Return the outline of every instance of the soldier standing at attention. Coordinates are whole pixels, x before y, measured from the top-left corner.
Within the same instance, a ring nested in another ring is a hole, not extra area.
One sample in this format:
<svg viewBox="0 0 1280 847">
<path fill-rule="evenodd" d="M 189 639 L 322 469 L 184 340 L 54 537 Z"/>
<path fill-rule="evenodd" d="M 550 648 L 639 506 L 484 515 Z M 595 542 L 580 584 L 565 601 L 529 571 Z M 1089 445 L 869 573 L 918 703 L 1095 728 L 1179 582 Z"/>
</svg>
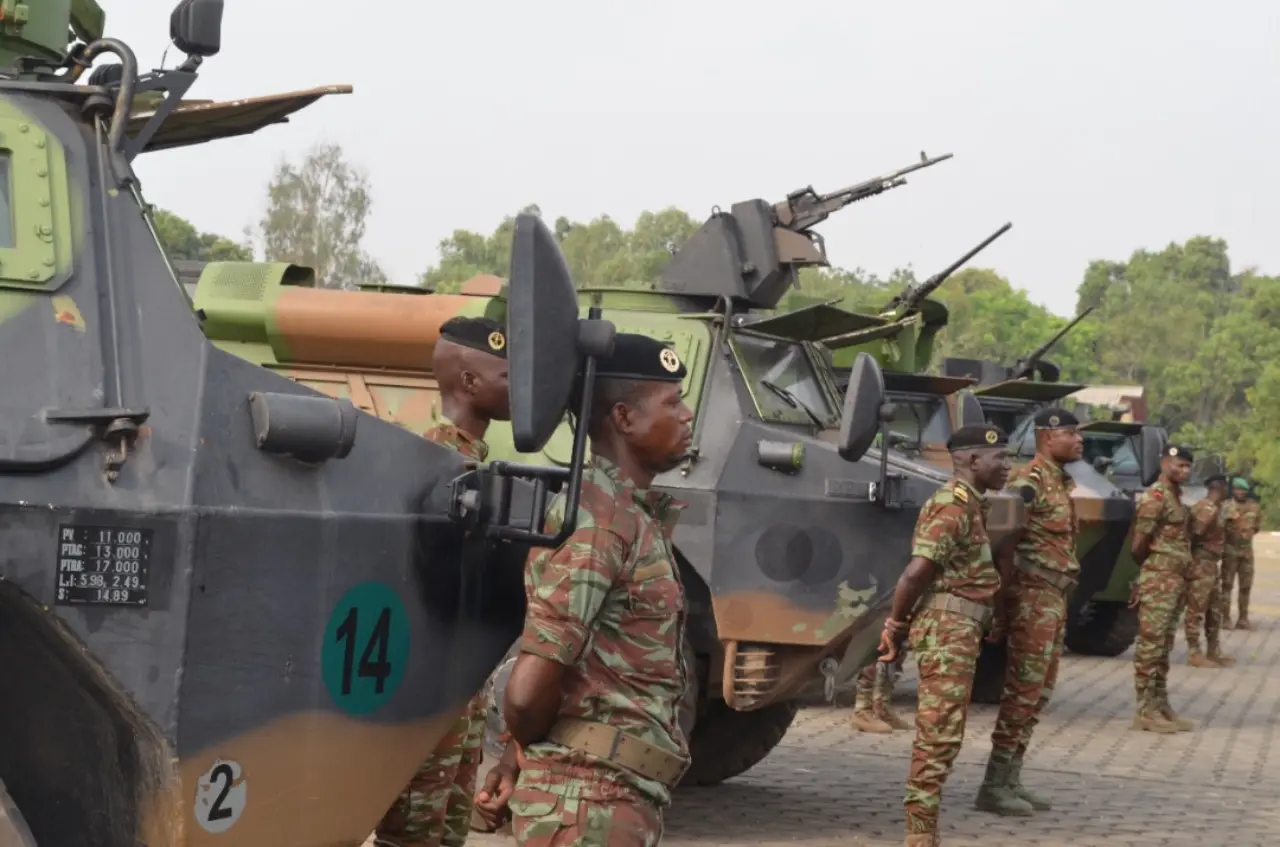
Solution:
<svg viewBox="0 0 1280 847">
<path fill-rule="evenodd" d="M 1076 554 L 1077 529 L 1075 508 L 1070 493 L 1074 484 L 1064 465 L 1083 456 L 1083 440 L 1077 431 L 1078 419 L 1064 408 L 1048 408 L 1035 415 L 1036 457 L 1013 473 L 1007 487 L 1022 491 L 1028 510 L 1027 524 L 1015 531 L 1001 552 L 1000 572 L 1005 583 L 997 601 L 996 622 L 990 639 L 996 641 L 1007 631 L 1007 666 L 999 711 L 992 735 L 992 750 L 975 804 L 978 809 L 1008 816 L 1024 816 L 1051 809 L 1051 801 L 1024 788 L 1020 782 L 1021 767 L 1035 726 L 1054 689 L 1062 650 L 1068 598 L 1073 590 L 1080 570 Z"/>
<path fill-rule="evenodd" d="M 1206 481 L 1207 495 L 1191 507 L 1191 529 L 1192 569 L 1187 584 L 1187 599 L 1185 634 L 1188 647 L 1187 664 L 1197 667 L 1213 668 L 1234 664 L 1234 659 L 1223 655 L 1220 648 L 1221 596 L 1221 579 L 1219 567 L 1224 547 L 1225 531 L 1223 505 L 1227 495 L 1227 482 L 1225 476 L 1210 476 Z M 1199 643 L 1202 626 L 1205 633 L 1208 651 L 1207 656 L 1200 652 Z"/>
<path fill-rule="evenodd" d="M 1225 538 L 1222 569 L 1222 626 L 1229 626 L 1231 597 L 1237 574 L 1239 575 L 1238 614 L 1235 630 L 1253 630 L 1248 618 L 1248 607 L 1254 573 L 1253 550 L 1253 537 L 1260 527 L 1260 505 L 1249 498 L 1249 484 L 1243 477 L 1235 477 L 1232 481 L 1232 500 L 1224 508 Z"/>
<path fill-rule="evenodd" d="M 1195 727 L 1192 723 L 1177 716 L 1168 701 L 1167 686 L 1169 655 L 1173 645 L 1178 617 L 1186 602 L 1186 576 L 1191 566 L 1189 511 L 1180 499 L 1181 485 L 1189 477 L 1193 456 L 1185 447 L 1167 445 L 1161 460 L 1161 473 L 1157 482 L 1142 495 L 1137 507 L 1132 538 L 1132 556 L 1140 565 L 1140 572 L 1131 592 L 1129 607 L 1138 609 L 1139 631 L 1134 649 L 1135 686 L 1138 704 L 1132 728 L 1161 733 L 1188 731 Z"/>
<path fill-rule="evenodd" d="M 1000 581 L 985 528 L 988 504 L 982 494 L 1003 487 L 1009 474 L 1006 436 L 997 426 L 962 426 L 947 442 L 954 466 L 954 476 L 922 507 L 915 526 L 912 557 L 896 587 L 891 611 L 880 640 L 881 662 L 894 661 L 898 643 L 907 635 L 919 669 L 916 733 L 904 801 L 906 816 L 906 847 L 930 847 L 939 843 L 938 826 L 942 790 L 961 746 L 983 630 L 990 619 Z"/>
<path fill-rule="evenodd" d="M 676 716 L 691 684 L 692 666 L 684 648 L 685 598 L 670 538 L 682 505 L 651 488 L 655 475 L 675 468 L 690 448 L 692 413 L 682 400 L 681 383 L 687 371 L 673 350 L 646 336 L 618 334 L 612 356 L 599 361 L 591 413 L 586 423 L 593 453 L 583 478 L 576 528 L 560 548 L 532 552 L 525 575 L 528 604 L 520 651 L 505 691 L 504 714 L 511 741 L 501 763 L 490 773 L 476 802 L 485 816 L 509 793 L 513 835 L 521 847 L 653 847 L 662 839 L 664 806 L 689 763 L 688 744 Z M 562 524 L 566 500 L 562 491 L 548 509 L 546 532 L 556 532 Z"/>
<path fill-rule="evenodd" d="M 484 703 L 482 693 L 476 694 L 392 806 L 377 829 L 375 844 L 395 847 L 461 847 L 469 833 L 477 773 L 483 755 Z M 440 390 L 442 416 L 423 436 L 478 461 L 484 461 L 489 450 L 483 439 L 491 420 L 510 420 L 505 333 L 501 324 L 486 318 L 452 318 L 443 324 L 433 354 L 433 368 Z"/>
</svg>

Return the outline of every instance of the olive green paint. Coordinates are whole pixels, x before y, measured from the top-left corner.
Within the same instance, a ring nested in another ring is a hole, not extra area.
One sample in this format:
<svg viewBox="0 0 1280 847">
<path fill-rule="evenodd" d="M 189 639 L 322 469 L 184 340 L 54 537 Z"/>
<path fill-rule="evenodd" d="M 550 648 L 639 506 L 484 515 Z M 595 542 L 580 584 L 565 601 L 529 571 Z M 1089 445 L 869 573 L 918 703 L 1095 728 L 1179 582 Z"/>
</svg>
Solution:
<svg viewBox="0 0 1280 847">
<path fill-rule="evenodd" d="M 72 270 L 73 236 L 69 182 L 64 148 L 56 136 L 27 115 L 9 99 L 0 102 L 0 154 L 8 158 L 13 231 L 11 235 L 13 246 L 0 246 L 0 288 L 52 290 L 66 280 Z"/>
</svg>

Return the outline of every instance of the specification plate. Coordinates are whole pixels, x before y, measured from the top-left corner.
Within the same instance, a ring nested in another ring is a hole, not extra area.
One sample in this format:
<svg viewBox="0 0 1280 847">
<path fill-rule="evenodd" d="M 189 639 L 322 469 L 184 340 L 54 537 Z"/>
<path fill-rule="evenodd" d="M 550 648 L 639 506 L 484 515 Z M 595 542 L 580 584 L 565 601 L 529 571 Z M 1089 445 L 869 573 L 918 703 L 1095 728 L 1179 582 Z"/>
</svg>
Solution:
<svg viewBox="0 0 1280 847">
<path fill-rule="evenodd" d="M 139 607 L 147 606 L 153 530 L 102 526 L 60 525 L 58 531 L 57 577 L 55 603 L 59 605 L 113 605 Z"/>
</svg>

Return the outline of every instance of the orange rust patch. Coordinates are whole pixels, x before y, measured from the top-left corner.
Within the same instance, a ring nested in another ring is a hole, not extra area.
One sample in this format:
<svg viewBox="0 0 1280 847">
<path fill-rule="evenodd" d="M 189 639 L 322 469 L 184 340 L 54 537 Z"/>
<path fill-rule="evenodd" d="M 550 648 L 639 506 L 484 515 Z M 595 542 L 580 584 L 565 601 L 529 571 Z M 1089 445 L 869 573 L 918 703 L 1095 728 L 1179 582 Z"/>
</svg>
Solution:
<svg viewBox="0 0 1280 847">
<path fill-rule="evenodd" d="M 60 323 L 71 325 L 81 332 L 85 331 L 86 325 L 82 315 L 78 307 L 70 297 L 62 295 L 52 297 L 52 304 L 55 320 Z"/>
</svg>

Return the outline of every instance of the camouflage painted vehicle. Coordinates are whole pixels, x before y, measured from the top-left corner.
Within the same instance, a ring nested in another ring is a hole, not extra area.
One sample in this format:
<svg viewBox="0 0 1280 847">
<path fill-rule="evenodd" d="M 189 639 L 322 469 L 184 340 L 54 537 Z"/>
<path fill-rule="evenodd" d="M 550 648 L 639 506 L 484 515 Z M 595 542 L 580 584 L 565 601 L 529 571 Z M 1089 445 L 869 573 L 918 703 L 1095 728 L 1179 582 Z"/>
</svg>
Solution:
<svg viewBox="0 0 1280 847">
<path fill-rule="evenodd" d="M 742 773 L 766 756 L 789 729 L 801 691 L 848 682 L 873 655 L 891 591 L 905 564 L 917 508 L 946 478 L 934 469 L 893 453 L 868 449 L 878 429 L 883 386 L 880 369 L 870 355 L 853 361 L 847 390 L 839 390 L 819 341 L 856 330 L 880 319 L 832 308 L 770 314 L 803 266 L 828 264 L 822 241 L 811 229 L 835 210 L 903 183 L 902 174 L 938 159 L 825 196 L 806 188 L 775 204 L 753 199 L 714 213 L 671 260 L 657 289 L 579 288 L 580 311 L 596 304 L 619 331 L 647 333 L 672 345 L 689 368 L 684 397 L 695 413 L 694 448 L 683 465 L 656 483 L 690 504 L 674 536 L 689 603 L 689 631 L 700 680 L 692 740 L 693 761 L 684 782 L 709 785 Z M 194 298 L 214 345 L 416 432 L 428 427 L 437 394 L 428 351 L 441 320 L 455 314 L 503 315 L 506 307 L 502 280 L 478 277 L 456 294 L 331 291 L 310 287 L 311 279 L 282 267 L 218 263 L 199 269 Z M 493 457 L 556 468 L 571 463 L 567 425 L 537 454 L 520 453 L 499 424 L 487 435 Z M 992 521 L 1011 526 L 1020 518 L 1021 501 L 999 497 Z M 900 321 L 918 320 L 918 303 L 901 307 Z"/>
<path fill-rule="evenodd" d="M 573 476 L 544 468 L 466 467 L 458 454 L 211 345 L 160 247 L 132 162 L 142 152 L 251 131 L 314 97 L 179 106 L 200 62 L 220 49 L 220 0 L 183 0 L 173 14 L 170 37 L 187 58 L 177 69 L 140 75 L 132 49 L 103 35 L 104 13 L 91 0 L 3 3 L 0 16 L 0 176 L 5 227 L 0 229 L 0 353 L 12 366 L 0 412 L 0 548 L 0 651 L 7 683 L 0 687 L 0 843 L 17 847 L 182 847 L 226 843 L 256 847 L 324 847 L 362 842 L 467 700 L 494 668 L 522 624 L 519 577 L 530 545 L 551 543 L 530 520 L 542 478 Z M 551 234 L 537 219 L 518 220 L 508 299 L 514 442 L 537 451 L 561 419 L 577 373 L 613 342 L 607 323 L 577 319 L 572 285 Z M 243 276 L 242 303 L 274 273 L 300 282 L 306 269 L 260 266 Z M 155 91 L 169 95 L 163 103 L 134 108 Z M 107 53 L 119 63 L 91 67 Z"/>
</svg>

